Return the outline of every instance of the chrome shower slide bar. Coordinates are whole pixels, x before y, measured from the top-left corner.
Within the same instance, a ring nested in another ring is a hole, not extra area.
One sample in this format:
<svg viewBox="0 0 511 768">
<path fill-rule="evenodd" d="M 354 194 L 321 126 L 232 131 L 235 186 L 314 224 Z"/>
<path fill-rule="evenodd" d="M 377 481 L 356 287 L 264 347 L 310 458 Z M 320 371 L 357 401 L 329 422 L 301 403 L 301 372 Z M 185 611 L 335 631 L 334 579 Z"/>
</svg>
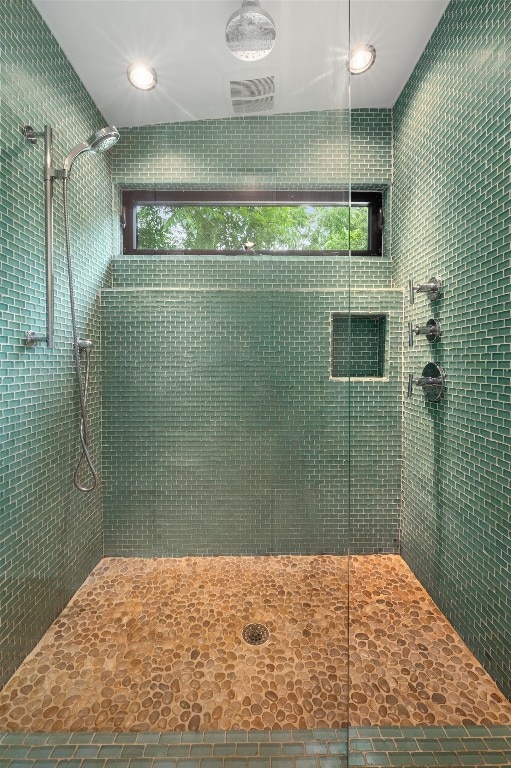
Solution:
<svg viewBox="0 0 511 768">
<path fill-rule="evenodd" d="M 53 264 L 53 183 L 54 173 L 52 165 L 52 128 L 45 124 L 43 132 L 35 132 L 30 125 L 22 126 L 21 132 L 27 141 L 32 144 L 36 144 L 38 138 L 44 138 L 44 172 L 45 206 L 45 252 L 46 274 L 46 336 L 39 335 L 31 331 L 27 332 L 25 342 L 26 346 L 33 346 L 40 341 L 46 341 L 48 348 L 54 349 L 54 287 Z"/>
</svg>

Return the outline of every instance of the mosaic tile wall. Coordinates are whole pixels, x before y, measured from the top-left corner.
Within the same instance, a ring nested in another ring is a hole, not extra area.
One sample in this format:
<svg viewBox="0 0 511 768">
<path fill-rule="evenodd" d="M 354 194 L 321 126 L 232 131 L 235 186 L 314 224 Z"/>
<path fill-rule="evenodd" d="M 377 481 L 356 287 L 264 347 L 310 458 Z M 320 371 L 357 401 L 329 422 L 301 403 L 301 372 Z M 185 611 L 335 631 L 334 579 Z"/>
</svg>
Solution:
<svg viewBox="0 0 511 768">
<path fill-rule="evenodd" d="M 422 323 L 435 316 L 445 333 L 434 347 L 422 337 L 411 350 L 405 346 L 405 372 L 419 374 L 428 360 L 440 361 L 447 373 L 447 397 L 439 404 L 426 404 L 420 392 L 405 402 L 403 555 L 443 611 L 507 695 L 511 695 L 511 583 L 509 566 L 511 554 L 510 449 L 511 417 L 509 379 L 511 313 L 509 245 L 510 149 L 509 96 L 511 80 L 509 45 L 511 7 L 506 0 L 453 0 L 395 108 L 395 168 L 393 200 L 393 255 L 395 259 L 395 286 L 404 286 L 409 277 L 418 282 L 437 274 L 446 282 L 443 298 L 431 303 L 423 294 L 405 308 L 407 319 Z"/>
<path fill-rule="evenodd" d="M 400 493 L 401 345 L 402 291 L 388 290 L 351 292 L 351 308 L 359 313 L 388 313 L 389 337 L 388 378 L 352 382 L 350 398 L 348 381 L 330 381 L 330 313 L 348 309 L 348 292 L 331 289 L 245 289 L 233 286 L 229 289 L 110 289 L 102 291 L 102 320 L 105 361 L 103 383 L 105 554 L 147 556 L 347 552 L 351 511 L 352 552 L 387 552 L 396 551 Z M 350 407 L 358 428 L 352 432 L 352 444 L 357 460 L 349 464 L 348 447 Z M 381 433 L 383 448 L 375 453 L 374 440 Z M 350 511 L 347 491 L 350 470 L 352 490 Z M 118 344 L 120 329 L 130 343 Z"/>
<path fill-rule="evenodd" d="M 2 362 L 0 438 L 3 485 L 0 518 L 0 566 L 2 617 L 0 684 L 6 680 L 39 639 L 102 554 L 102 506 L 99 492 L 84 496 L 72 489 L 72 474 L 78 454 L 78 419 L 63 245 L 63 221 L 60 188 L 55 188 L 55 349 L 24 347 L 22 340 L 27 329 L 45 333 L 45 263 L 44 254 L 43 141 L 32 147 L 22 138 L 19 127 L 29 123 L 38 131 L 47 123 L 54 127 L 54 161 L 61 164 L 70 150 L 105 123 L 30 0 L 3 0 L 0 4 L 0 47 L 2 52 L 0 121 L 1 180 L 0 235 L 2 313 L 1 348 Z M 112 247 L 111 196 L 108 159 L 104 156 L 77 161 L 69 184 L 79 328 L 94 340 L 98 351 L 99 333 L 97 301 L 98 289 L 106 278 Z M 100 417 L 99 367 L 95 365 L 90 398 L 92 449 L 98 461 Z"/>
</svg>

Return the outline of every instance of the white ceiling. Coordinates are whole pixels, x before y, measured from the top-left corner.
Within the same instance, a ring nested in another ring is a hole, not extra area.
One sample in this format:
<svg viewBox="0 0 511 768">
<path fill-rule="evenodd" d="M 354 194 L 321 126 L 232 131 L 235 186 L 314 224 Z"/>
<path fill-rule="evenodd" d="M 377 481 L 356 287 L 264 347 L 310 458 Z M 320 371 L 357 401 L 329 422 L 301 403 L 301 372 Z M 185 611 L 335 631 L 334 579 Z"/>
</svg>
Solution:
<svg viewBox="0 0 511 768">
<path fill-rule="evenodd" d="M 224 34 L 226 21 L 241 5 L 241 0 L 33 0 L 37 7 L 108 123 L 123 127 L 233 116 L 229 90 L 229 80 L 275 76 L 276 95 L 272 114 L 340 108 L 348 105 L 348 78 L 345 64 L 348 48 L 360 42 L 369 42 L 377 49 L 376 63 L 369 72 L 351 78 L 351 107 L 392 107 L 450 0 L 262 0 L 261 6 L 273 16 L 277 32 L 277 42 L 270 54 L 258 63 L 238 61 L 227 49 Z M 126 72 L 128 64 L 140 59 L 154 67 L 158 74 L 158 86 L 147 92 L 136 91 L 128 82 Z"/>
</svg>

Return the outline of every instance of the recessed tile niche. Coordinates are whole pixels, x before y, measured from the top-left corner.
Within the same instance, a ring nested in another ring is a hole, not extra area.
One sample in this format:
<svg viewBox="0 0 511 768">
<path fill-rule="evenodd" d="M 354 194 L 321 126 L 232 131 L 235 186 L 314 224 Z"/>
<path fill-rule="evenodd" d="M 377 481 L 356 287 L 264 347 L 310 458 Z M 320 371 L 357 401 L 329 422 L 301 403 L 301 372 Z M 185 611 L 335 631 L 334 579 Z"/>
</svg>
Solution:
<svg viewBox="0 0 511 768">
<path fill-rule="evenodd" d="M 358 378 L 369 377 L 383 378 L 385 374 L 385 360 L 387 316 L 383 314 L 360 314 L 334 313 L 331 316 L 331 377 L 336 378 Z"/>
</svg>

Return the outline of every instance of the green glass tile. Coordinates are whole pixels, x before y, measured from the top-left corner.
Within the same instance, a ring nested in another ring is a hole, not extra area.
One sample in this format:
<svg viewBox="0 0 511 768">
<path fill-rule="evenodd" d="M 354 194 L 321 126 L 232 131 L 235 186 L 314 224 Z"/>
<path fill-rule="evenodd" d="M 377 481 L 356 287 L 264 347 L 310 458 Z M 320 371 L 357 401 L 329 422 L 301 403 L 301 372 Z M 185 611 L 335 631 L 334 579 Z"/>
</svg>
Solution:
<svg viewBox="0 0 511 768">
<path fill-rule="evenodd" d="M 309 747 L 313 745 L 309 744 L 306 744 L 299 742 L 288 744 L 282 744 L 282 755 L 301 755 L 305 754 L 306 750 L 306 746 Z M 307 751 L 308 754 L 314 754 L 309 748 Z M 262 751 L 261 749 L 261 754 L 265 754 Z M 278 746 L 277 744 L 273 746 Z M 323 745 L 326 747 L 328 745 Z"/>
<path fill-rule="evenodd" d="M 466 761 L 467 753 L 464 752 L 462 755 L 458 755 L 455 753 L 439 753 L 435 753 L 435 758 L 438 765 L 445 766 L 455 766 L 464 764 L 468 765 L 472 765 L 474 763 L 469 763 Z M 460 763 L 462 759 L 463 763 Z"/>
<path fill-rule="evenodd" d="M 340 762 L 339 757 L 335 757 L 329 756 L 331 757 L 320 756 L 319 760 L 320 768 L 340 768 Z"/>
<path fill-rule="evenodd" d="M 483 741 L 484 746 L 483 749 L 494 751 L 505 751 L 509 750 L 510 746 L 509 740 L 501 738 L 485 738 Z M 470 742 L 470 743 L 472 747 L 472 742 Z M 511 732 L 509 735 L 511 736 Z"/>
<path fill-rule="evenodd" d="M 271 768 L 295 768 L 295 761 L 287 757 L 271 757 Z"/>
<path fill-rule="evenodd" d="M 115 741 L 116 735 L 115 733 L 95 732 L 97 733 L 92 734 L 92 743 L 98 743 L 102 745 L 111 745 Z"/>
<path fill-rule="evenodd" d="M 348 748 L 347 741 L 341 741 L 337 742 L 329 742 L 327 745 L 329 753 L 333 755 L 346 755 Z"/>
<path fill-rule="evenodd" d="M 121 757 L 132 758 L 139 758 L 143 757 L 144 751 L 144 746 L 140 744 L 136 745 L 124 745 L 122 749 Z"/>
<path fill-rule="evenodd" d="M 209 744 L 204 744 L 193 744 L 189 747 L 189 751 L 190 757 L 210 757 L 213 753 L 213 745 Z"/>
<path fill-rule="evenodd" d="M 389 759 L 385 753 L 380 753 L 375 752 L 371 753 L 366 753 L 365 756 L 366 764 L 372 766 L 386 766 L 390 765 Z"/>
<path fill-rule="evenodd" d="M 349 766 L 365 766 L 366 762 L 364 756 L 360 754 L 355 754 L 351 755 L 350 753 L 349 758 Z"/>
<path fill-rule="evenodd" d="M 412 756 L 408 751 L 403 753 L 399 752 L 394 752 L 388 755 L 389 763 L 393 768 L 399 766 L 408 766 L 408 768 L 413 765 Z"/>
<path fill-rule="evenodd" d="M 484 765 L 510 765 L 509 761 L 511 757 L 511 752 L 506 753 L 502 752 L 487 752 L 480 756 Z"/>
<path fill-rule="evenodd" d="M 98 756 L 100 758 L 116 758 L 121 756 L 122 749 L 122 745 L 105 745 L 99 747 Z"/>
<path fill-rule="evenodd" d="M 86 758 L 90 757 L 92 758 L 98 756 L 99 748 L 98 746 L 94 746 L 77 746 L 74 755 L 77 758 Z"/>
<path fill-rule="evenodd" d="M 411 754 L 413 765 L 422 766 L 435 766 L 437 763 L 437 757 L 435 753 L 431 752 L 423 752 L 419 753 Z"/>
<path fill-rule="evenodd" d="M 259 750 L 258 749 L 258 744 L 248 743 L 246 744 L 241 744 L 237 745 L 236 754 L 240 756 L 250 756 L 257 755 Z"/>
<path fill-rule="evenodd" d="M 259 755 L 265 757 L 278 756 L 282 755 L 282 749 L 284 745 L 278 744 L 264 743 L 259 745 Z"/>
<path fill-rule="evenodd" d="M 89 733 L 75 732 L 71 734 L 69 739 L 69 743 L 78 744 L 91 744 L 94 740 L 93 738 L 95 734 Z"/>
<path fill-rule="evenodd" d="M 115 738 L 114 740 L 116 744 L 132 745 L 137 743 L 139 741 L 138 734 L 129 732 L 120 732 L 115 734 Z"/>
<path fill-rule="evenodd" d="M 147 744 L 144 748 L 144 757 L 165 757 L 169 754 L 169 749 L 168 745 L 162 744 Z M 172 756 L 174 756 L 174 747 L 171 751 Z M 212 754 L 209 751 L 208 754 Z"/>
<path fill-rule="evenodd" d="M 0 739 L 0 744 L 4 744 L 8 745 L 15 744 L 23 744 L 26 738 L 26 734 L 21 732 L 14 732 L 8 733 L 1 734 Z"/>
<path fill-rule="evenodd" d="M 75 758 L 74 760 L 76 764 L 76 768 L 105 768 L 105 760 L 97 758 L 88 758 L 80 760 Z"/>
<path fill-rule="evenodd" d="M 328 751 L 327 744 L 323 742 L 318 742 L 314 743 L 310 742 L 305 744 L 305 750 L 306 754 L 311 755 L 322 755 L 327 754 Z"/>
<path fill-rule="evenodd" d="M 74 494 L 69 479 L 78 446 L 78 433 L 69 427 L 76 419 L 76 391 L 72 386 L 73 363 L 68 354 L 71 329 L 65 279 L 62 269 L 62 212 L 55 184 L 55 348 L 26 349 L 21 340 L 26 329 L 45 332 L 44 216 L 41 142 L 34 148 L 20 140 L 20 126 L 29 116 L 37 132 L 47 123 L 56 127 L 56 157 L 102 125 L 104 120 L 32 2 L 6 0 L 0 4 L 0 31 L 2 53 L 0 131 L 2 138 L 2 208 L 0 212 L 0 254 L 2 294 L 7 304 L 2 331 L 2 366 L 7 387 L 0 424 L 0 440 L 10 451 L 2 476 L 2 512 L 0 522 L 4 546 L 0 567 L 9 595 L 2 605 L 2 620 L 0 686 L 4 684 L 37 642 L 102 556 L 101 526 L 102 510 L 101 493 L 94 493 L 86 500 Z M 92 338 L 99 351 L 99 317 L 97 297 L 110 260 L 112 236 L 112 193 L 108 160 L 98 157 L 98 163 L 83 165 L 69 201 L 71 223 L 95 222 L 86 237 L 82 225 L 79 237 L 81 258 L 75 260 L 75 276 L 80 286 L 76 298 L 79 331 Z M 91 450 L 100 464 L 100 401 L 97 392 L 90 399 Z M 91 383 L 94 389 L 99 385 L 100 371 L 96 364 Z M 23 482 L 24 472 L 41 479 L 35 483 Z M 64 518 L 67 526 L 66 536 L 62 536 Z M 5 153 L 6 145 L 17 150 Z"/>
<path fill-rule="evenodd" d="M 34 764 L 32 761 L 23 759 L 15 759 L 10 761 L 9 759 L 8 768 L 33 768 Z"/>
<path fill-rule="evenodd" d="M 182 744 L 196 744 L 204 742 L 204 733 L 198 732 L 182 732 Z"/>
<path fill-rule="evenodd" d="M 160 741 L 160 733 L 141 733 L 137 735 L 136 741 L 143 743 L 146 745 L 151 743 L 156 744 Z"/>
<path fill-rule="evenodd" d="M 493 121 L 487 131 L 480 123 L 481 105 L 492 114 L 502 114 L 511 75 L 504 51 L 508 48 L 509 5 L 503 0 L 476 0 L 469 5 L 462 0 L 451 1 L 394 108 L 394 176 L 392 202 L 393 284 L 404 288 L 410 278 L 420 282 L 427 273 L 445 276 L 449 287 L 436 303 L 418 296 L 414 305 L 405 306 L 406 321 L 421 322 L 426 316 L 440 318 L 445 333 L 434 351 L 435 359 L 447 369 L 452 391 L 438 407 L 425 407 L 420 395 L 404 402 L 402 553 L 431 596 L 506 695 L 511 696 L 509 653 L 511 639 L 508 558 L 510 549 L 497 525 L 509 515 L 508 460 L 500 449 L 509 442 L 509 412 L 505 415 L 505 378 L 508 374 L 509 343 L 502 359 L 503 330 L 509 331 L 509 286 L 503 286 L 510 274 L 501 243 L 509 234 L 498 209 L 507 193 L 503 184 L 491 194 L 491 178 L 508 178 L 510 152 L 506 137 L 506 121 Z M 406 368 L 419 371 L 432 349 L 418 340 L 413 348 L 404 348 Z M 468 274 L 482 276 L 481 290 L 472 302 L 464 291 Z M 468 330 L 478 318 L 489 318 L 484 335 L 475 340 Z M 484 360 L 484 368 L 464 386 L 464 398 L 456 396 L 462 380 Z M 453 235 L 462 217 L 467 237 L 463 243 Z M 444 54 L 448 48 L 460 65 L 453 71 Z M 486 50 L 491 49 L 495 67 L 484 60 Z M 423 478 L 434 477 L 434 487 L 425 488 Z M 483 33 L 489 13 L 492 20 L 491 32 Z M 451 115 L 455 123 L 449 125 L 444 116 Z M 408 216 L 413 198 L 413 217 Z"/>
<path fill-rule="evenodd" d="M 294 760 L 295 768 L 318 768 L 318 758 L 310 756 L 312 757 L 296 757 Z"/>
<path fill-rule="evenodd" d="M 27 746 L 3 745 L 0 750 L 0 756 L 3 756 L 5 758 L 9 757 L 10 759 L 19 758 L 23 758 L 28 757 L 29 749 L 31 749 Z"/>
<path fill-rule="evenodd" d="M 76 748 L 75 746 L 70 746 L 61 745 L 55 746 L 52 750 L 51 757 L 58 758 L 70 758 L 74 756 Z"/>
<path fill-rule="evenodd" d="M 236 755 L 237 745 L 233 743 L 227 744 L 215 744 L 213 747 L 213 756 L 218 757 L 232 755 Z M 261 754 L 265 754 L 262 751 Z"/>
<path fill-rule="evenodd" d="M 182 734 L 178 732 L 169 732 L 167 733 L 162 733 L 159 738 L 160 742 L 166 744 L 181 744 L 181 738 Z"/>
<path fill-rule="evenodd" d="M 350 751 L 355 751 L 366 752 L 371 751 L 373 747 L 371 739 L 358 739 L 352 738 L 349 742 L 349 747 Z"/>
</svg>

